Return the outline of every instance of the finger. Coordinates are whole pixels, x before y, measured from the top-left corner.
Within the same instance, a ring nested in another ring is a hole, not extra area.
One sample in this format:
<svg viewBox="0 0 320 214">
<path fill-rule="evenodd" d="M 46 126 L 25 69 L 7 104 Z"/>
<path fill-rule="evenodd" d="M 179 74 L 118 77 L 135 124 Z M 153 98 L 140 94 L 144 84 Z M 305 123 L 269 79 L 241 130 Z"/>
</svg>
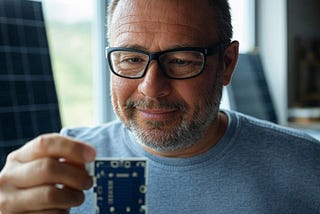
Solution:
<svg viewBox="0 0 320 214">
<path fill-rule="evenodd" d="M 25 212 L 23 213 L 30 214 L 69 214 L 69 210 L 67 209 L 53 209 L 51 210 L 44 210 L 32 212 Z"/>
<path fill-rule="evenodd" d="M 85 169 L 77 166 L 72 165 L 66 162 L 62 162 L 56 159 L 50 158 L 42 158 L 27 163 L 21 164 L 17 164 L 16 167 L 13 167 L 3 175 L 10 184 L 15 186 L 18 188 L 24 188 L 43 185 L 44 184 L 61 184 L 68 187 L 79 190 L 89 189 L 93 185 L 93 181 L 91 176 L 89 176 Z"/>
<path fill-rule="evenodd" d="M 53 210 L 51 209 L 60 210 L 66 210 L 72 207 L 78 206 L 82 204 L 84 200 L 84 194 L 83 192 L 64 187 L 64 188 L 60 189 L 55 187 L 56 186 L 48 185 L 47 186 L 43 186 L 26 189 L 22 189 L 15 192 L 15 194 L 8 195 L 5 202 L 7 209 L 4 209 L 9 213 L 16 213 L 39 212 L 43 210 Z"/>
<path fill-rule="evenodd" d="M 25 144 L 24 146 L 10 154 L 8 157 L 9 160 L 14 160 L 22 162 L 26 162 L 34 160 L 38 158 L 46 157 L 63 158 L 76 163 L 81 163 L 90 162 L 94 160 L 95 156 L 95 152 L 94 148 L 89 145 L 71 138 L 59 135 L 60 134 L 45 134 L 47 135 L 42 135 Z"/>
</svg>

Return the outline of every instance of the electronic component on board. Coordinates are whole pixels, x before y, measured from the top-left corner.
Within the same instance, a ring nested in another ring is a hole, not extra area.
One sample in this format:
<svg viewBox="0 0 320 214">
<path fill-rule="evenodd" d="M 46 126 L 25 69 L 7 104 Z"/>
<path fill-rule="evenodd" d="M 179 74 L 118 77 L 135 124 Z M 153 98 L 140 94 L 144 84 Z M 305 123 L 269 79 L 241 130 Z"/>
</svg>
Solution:
<svg viewBox="0 0 320 214">
<path fill-rule="evenodd" d="M 93 189 L 95 196 L 95 214 L 131 214 L 146 214 L 147 212 L 146 204 L 147 178 L 147 160 L 142 158 L 98 158 L 92 163 L 85 166 L 90 175 L 94 177 L 94 185 Z"/>
</svg>

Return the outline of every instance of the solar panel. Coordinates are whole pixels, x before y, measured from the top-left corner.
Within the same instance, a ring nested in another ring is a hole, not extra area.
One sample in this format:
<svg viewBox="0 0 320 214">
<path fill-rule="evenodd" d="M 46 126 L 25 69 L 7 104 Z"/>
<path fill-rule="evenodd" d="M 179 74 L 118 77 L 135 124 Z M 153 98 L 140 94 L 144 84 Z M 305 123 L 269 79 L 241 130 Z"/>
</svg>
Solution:
<svg viewBox="0 0 320 214">
<path fill-rule="evenodd" d="M 61 127 L 60 113 L 59 113 L 57 96 L 55 88 L 52 70 L 41 2 L 26 0 L 1 0 L 0 3 L 0 169 L 1 169 L 7 154 L 14 149 L 16 149 L 29 140 L 42 133 L 53 132 L 59 131 Z"/>
<path fill-rule="evenodd" d="M 230 104 L 231 108 L 240 112 L 262 119 L 271 121 L 277 123 L 277 117 L 275 111 L 273 102 L 270 93 L 259 55 L 252 53 L 246 54 L 240 54 L 239 57 L 238 63 L 234 72 L 231 83 L 228 87 L 228 93 L 230 100 Z"/>
</svg>

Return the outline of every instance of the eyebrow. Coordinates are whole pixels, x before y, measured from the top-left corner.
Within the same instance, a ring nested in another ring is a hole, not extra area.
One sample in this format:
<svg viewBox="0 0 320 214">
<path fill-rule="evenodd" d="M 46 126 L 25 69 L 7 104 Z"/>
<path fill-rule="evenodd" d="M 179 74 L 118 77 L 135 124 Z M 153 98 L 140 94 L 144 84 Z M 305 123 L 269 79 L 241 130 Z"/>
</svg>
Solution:
<svg viewBox="0 0 320 214">
<path fill-rule="evenodd" d="M 117 47 L 125 48 L 129 48 L 136 49 L 148 52 L 149 52 L 151 51 L 146 48 L 146 47 L 136 44 L 129 44 L 125 45 L 121 45 Z M 164 51 L 178 48 L 189 47 L 199 47 L 197 46 L 185 44 L 177 44 L 175 45 L 170 46 L 163 50 L 159 50 L 162 51 Z M 157 52 L 159 51 L 154 51 Z"/>
<path fill-rule="evenodd" d="M 127 44 L 129 45 L 122 45 L 117 47 L 126 48 L 138 49 L 141 50 L 148 51 L 146 48 L 140 45 L 136 44 L 129 44 L 131 45 Z"/>
</svg>

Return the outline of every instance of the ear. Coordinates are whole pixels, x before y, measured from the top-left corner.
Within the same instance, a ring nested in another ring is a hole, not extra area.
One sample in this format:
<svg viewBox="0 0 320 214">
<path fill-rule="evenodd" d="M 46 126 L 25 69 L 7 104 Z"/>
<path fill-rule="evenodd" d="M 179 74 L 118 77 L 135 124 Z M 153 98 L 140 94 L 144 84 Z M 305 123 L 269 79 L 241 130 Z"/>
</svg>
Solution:
<svg viewBox="0 0 320 214">
<path fill-rule="evenodd" d="M 238 60 L 239 50 L 239 42 L 237 41 L 233 41 L 226 49 L 224 53 L 223 59 L 224 67 L 224 74 L 223 85 L 225 86 L 229 84 L 231 80 L 232 76 L 234 70 Z"/>
</svg>

